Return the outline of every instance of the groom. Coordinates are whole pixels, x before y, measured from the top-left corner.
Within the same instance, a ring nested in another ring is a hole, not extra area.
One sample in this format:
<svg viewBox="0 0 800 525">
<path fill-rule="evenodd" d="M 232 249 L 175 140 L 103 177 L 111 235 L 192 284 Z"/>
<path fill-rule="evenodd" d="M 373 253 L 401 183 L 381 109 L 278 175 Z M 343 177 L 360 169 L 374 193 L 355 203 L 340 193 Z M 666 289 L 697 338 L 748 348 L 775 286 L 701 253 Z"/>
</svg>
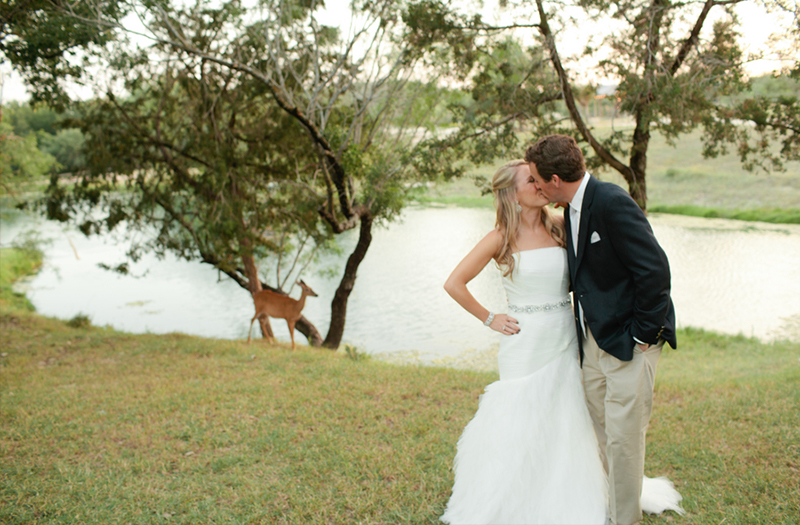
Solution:
<svg viewBox="0 0 800 525">
<path fill-rule="evenodd" d="M 652 410 L 653 388 L 657 362 L 665 341 L 676 348 L 674 309 L 670 297 L 670 272 L 667 257 L 659 245 L 643 212 L 624 190 L 613 184 L 599 181 L 586 172 L 582 153 L 573 138 L 562 135 L 550 135 L 542 138 L 527 149 L 525 157 L 537 186 L 551 202 L 569 202 L 569 208 L 565 212 L 568 260 L 575 303 L 575 314 L 581 349 L 584 386 L 588 405 L 609 479 L 611 523 L 622 525 L 638 524 L 642 517 L 640 502 L 645 456 L 645 435 Z"/>
</svg>

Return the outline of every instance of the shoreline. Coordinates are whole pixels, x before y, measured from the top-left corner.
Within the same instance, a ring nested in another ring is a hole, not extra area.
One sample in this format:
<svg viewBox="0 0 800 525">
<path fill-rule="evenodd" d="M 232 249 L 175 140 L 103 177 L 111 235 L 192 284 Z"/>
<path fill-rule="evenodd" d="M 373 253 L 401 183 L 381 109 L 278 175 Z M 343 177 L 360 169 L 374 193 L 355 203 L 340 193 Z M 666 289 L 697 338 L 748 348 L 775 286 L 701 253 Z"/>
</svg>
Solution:
<svg viewBox="0 0 800 525">
<path fill-rule="evenodd" d="M 648 206 L 647 213 L 654 213 L 712 219 L 724 219 L 745 222 L 760 222 L 766 224 L 786 224 L 793 225 L 800 224 L 800 208 L 768 208 L 730 209 L 692 205 L 653 204 Z M 494 209 L 494 205 L 490 196 L 478 197 L 434 197 L 425 195 L 419 198 L 417 204 L 424 207 L 448 207 Z"/>
</svg>

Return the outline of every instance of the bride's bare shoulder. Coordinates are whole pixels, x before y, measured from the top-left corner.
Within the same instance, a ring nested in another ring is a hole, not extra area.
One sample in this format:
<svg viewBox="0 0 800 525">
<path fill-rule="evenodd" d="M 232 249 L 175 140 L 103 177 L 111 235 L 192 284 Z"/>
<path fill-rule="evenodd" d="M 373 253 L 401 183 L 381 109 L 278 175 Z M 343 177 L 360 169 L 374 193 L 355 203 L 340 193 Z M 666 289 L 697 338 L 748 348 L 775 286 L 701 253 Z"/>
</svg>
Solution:
<svg viewBox="0 0 800 525">
<path fill-rule="evenodd" d="M 502 247 L 504 240 L 504 234 L 499 228 L 495 228 L 488 233 L 483 239 L 493 246 L 498 250 Z"/>
<path fill-rule="evenodd" d="M 489 231 L 478 243 L 473 250 L 475 253 L 479 252 L 485 256 L 487 255 L 493 259 L 503 246 L 503 233 L 497 229 Z"/>
<path fill-rule="evenodd" d="M 499 255 L 503 247 L 505 239 L 503 231 L 497 228 L 495 228 L 488 233 L 484 238 L 482 242 L 486 243 L 487 249 L 491 253 L 491 259 L 496 259 Z"/>
</svg>

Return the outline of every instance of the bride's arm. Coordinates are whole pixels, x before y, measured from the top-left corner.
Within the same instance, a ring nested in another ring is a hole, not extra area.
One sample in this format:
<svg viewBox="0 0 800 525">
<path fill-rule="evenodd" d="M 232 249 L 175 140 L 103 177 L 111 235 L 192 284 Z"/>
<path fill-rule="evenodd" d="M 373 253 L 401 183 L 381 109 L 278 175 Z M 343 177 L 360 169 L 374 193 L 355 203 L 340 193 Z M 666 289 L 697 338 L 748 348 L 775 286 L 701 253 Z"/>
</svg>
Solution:
<svg viewBox="0 0 800 525">
<path fill-rule="evenodd" d="M 466 310 L 482 322 L 486 321 L 490 312 L 477 301 L 467 288 L 467 283 L 477 276 L 484 267 L 490 262 L 501 246 L 502 242 L 502 234 L 497 230 L 493 230 L 482 239 L 457 266 L 446 281 L 444 288 L 451 297 Z M 489 327 L 508 336 L 519 331 L 516 320 L 504 314 L 497 314 Z M 505 325 L 506 330 L 502 331 Z"/>
</svg>

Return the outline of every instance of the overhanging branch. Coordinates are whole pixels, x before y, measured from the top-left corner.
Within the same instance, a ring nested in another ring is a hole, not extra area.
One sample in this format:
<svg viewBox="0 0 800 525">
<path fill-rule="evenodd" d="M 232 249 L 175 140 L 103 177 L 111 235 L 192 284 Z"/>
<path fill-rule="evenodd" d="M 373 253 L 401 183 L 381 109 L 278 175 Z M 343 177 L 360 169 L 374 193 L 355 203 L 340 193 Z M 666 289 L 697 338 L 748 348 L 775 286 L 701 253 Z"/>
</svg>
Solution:
<svg viewBox="0 0 800 525">
<path fill-rule="evenodd" d="M 537 7 L 540 18 L 539 28 L 551 57 L 551 61 L 560 81 L 564 101 L 568 109 L 571 118 L 581 134 L 600 158 L 623 175 L 628 181 L 633 177 L 631 168 L 620 161 L 597 141 L 586 125 L 577 108 L 572 90 L 567 76 L 559 57 L 554 37 L 550 29 L 546 13 L 544 9 L 542 0 L 536 0 Z"/>
</svg>

